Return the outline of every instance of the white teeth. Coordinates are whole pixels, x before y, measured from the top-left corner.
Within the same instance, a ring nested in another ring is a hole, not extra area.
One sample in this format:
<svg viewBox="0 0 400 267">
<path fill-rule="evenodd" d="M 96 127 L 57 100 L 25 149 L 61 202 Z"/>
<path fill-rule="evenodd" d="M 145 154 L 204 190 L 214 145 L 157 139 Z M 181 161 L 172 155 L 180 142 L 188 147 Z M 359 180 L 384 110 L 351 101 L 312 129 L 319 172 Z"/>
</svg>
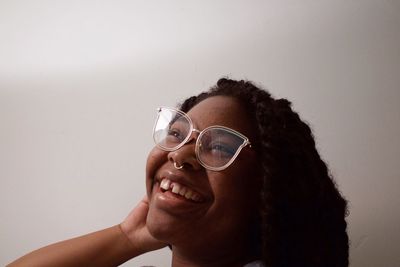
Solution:
<svg viewBox="0 0 400 267">
<path fill-rule="evenodd" d="M 182 190 L 179 191 L 179 195 L 184 196 L 185 196 L 185 194 L 187 190 L 188 189 L 184 187 L 180 189 Z"/>
<path fill-rule="evenodd" d="M 176 194 L 178 194 L 181 188 L 181 186 L 179 184 L 175 183 L 173 183 L 172 188 L 172 192 Z"/>
<path fill-rule="evenodd" d="M 161 182 L 160 187 L 165 190 L 168 190 L 170 186 L 171 182 L 171 181 L 167 179 L 163 179 Z"/>
<path fill-rule="evenodd" d="M 181 195 L 187 199 L 192 200 L 196 202 L 200 202 L 201 200 L 201 196 L 195 192 L 188 188 L 180 184 L 175 182 L 171 182 L 169 179 L 165 178 L 163 179 L 162 179 L 160 183 L 160 187 L 165 190 L 171 190 L 172 193 Z"/>
<path fill-rule="evenodd" d="M 188 190 L 185 195 L 185 196 L 187 199 L 191 199 L 192 194 L 193 194 L 191 190 Z"/>
</svg>

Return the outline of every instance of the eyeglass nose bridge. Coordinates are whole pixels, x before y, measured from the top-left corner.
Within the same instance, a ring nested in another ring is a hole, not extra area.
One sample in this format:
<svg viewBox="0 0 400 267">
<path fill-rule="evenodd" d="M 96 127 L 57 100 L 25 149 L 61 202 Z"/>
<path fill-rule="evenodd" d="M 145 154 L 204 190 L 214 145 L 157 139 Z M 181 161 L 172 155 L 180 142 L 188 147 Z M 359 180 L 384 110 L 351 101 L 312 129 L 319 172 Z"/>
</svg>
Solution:
<svg viewBox="0 0 400 267">
<path fill-rule="evenodd" d="M 191 133 L 188 133 L 188 139 L 180 146 L 182 146 L 192 141 L 192 140 L 196 140 L 197 143 L 198 137 L 201 133 L 203 131 L 197 130 L 199 129 L 191 128 L 193 129 L 189 132 Z M 194 134 L 192 133 L 196 133 L 197 135 L 196 137 L 192 135 Z"/>
<path fill-rule="evenodd" d="M 176 151 L 183 148 L 186 144 L 191 143 L 193 139 L 195 148 L 198 144 L 198 137 L 201 133 L 202 131 L 199 130 L 192 127 L 190 128 L 192 128 L 188 133 L 186 139 L 176 147 L 168 151 Z M 196 152 L 196 156 L 192 158 L 199 164 L 199 165 L 204 167 L 198 157 Z M 182 168 L 183 166 L 183 164 L 187 163 L 187 158 L 184 163 L 183 161 Z M 198 135 L 194 135 L 195 132 Z M 196 151 L 196 148 L 193 150 Z M 194 166 L 193 163 L 192 165 Z M 187 153 L 186 151 L 185 153 Z M 191 153 L 190 151 L 189 153 Z"/>
</svg>

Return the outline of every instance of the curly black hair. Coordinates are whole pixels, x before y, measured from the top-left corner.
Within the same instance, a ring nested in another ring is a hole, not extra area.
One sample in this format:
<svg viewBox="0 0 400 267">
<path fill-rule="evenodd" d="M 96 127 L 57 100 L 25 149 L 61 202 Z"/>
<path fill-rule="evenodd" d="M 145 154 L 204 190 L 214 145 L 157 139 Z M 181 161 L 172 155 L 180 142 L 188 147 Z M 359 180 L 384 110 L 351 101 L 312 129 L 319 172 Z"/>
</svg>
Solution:
<svg viewBox="0 0 400 267">
<path fill-rule="evenodd" d="M 291 107 L 291 103 L 286 99 L 275 99 L 265 90 L 259 88 L 249 81 L 239 81 L 222 78 L 210 90 L 189 98 L 180 105 L 180 109 L 185 112 L 206 98 L 219 95 L 233 97 L 239 100 L 253 120 L 258 130 L 256 144 L 259 161 L 263 174 L 262 189 L 260 193 L 260 240 L 262 251 L 261 256 L 264 263 L 267 267 L 306 267 L 348 266 L 349 247 L 346 229 L 347 203 L 338 190 L 325 163 L 321 158 L 316 148 L 314 137 L 310 128 Z"/>
</svg>

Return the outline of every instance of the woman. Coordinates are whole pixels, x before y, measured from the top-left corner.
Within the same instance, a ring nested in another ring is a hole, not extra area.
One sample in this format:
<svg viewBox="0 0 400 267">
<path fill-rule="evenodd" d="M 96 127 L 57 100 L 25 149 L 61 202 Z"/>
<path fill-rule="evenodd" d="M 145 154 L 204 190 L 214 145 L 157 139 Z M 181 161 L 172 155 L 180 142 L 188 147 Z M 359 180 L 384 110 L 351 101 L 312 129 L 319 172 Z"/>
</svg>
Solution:
<svg viewBox="0 0 400 267">
<path fill-rule="evenodd" d="M 185 100 L 179 109 L 160 107 L 153 135 L 156 146 L 149 154 L 146 169 L 147 195 L 121 224 L 92 234 L 51 245 L 33 252 L 16 261 L 8 266 L 115 266 L 143 253 L 169 245 L 172 251 L 172 266 L 318 266 L 348 266 L 348 237 L 346 231 L 346 202 L 338 191 L 315 147 L 315 143 L 310 129 L 291 108 L 290 102 L 285 99 L 275 99 L 268 93 L 249 82 L 221 79 L 211 90 Z"/>
</svg>

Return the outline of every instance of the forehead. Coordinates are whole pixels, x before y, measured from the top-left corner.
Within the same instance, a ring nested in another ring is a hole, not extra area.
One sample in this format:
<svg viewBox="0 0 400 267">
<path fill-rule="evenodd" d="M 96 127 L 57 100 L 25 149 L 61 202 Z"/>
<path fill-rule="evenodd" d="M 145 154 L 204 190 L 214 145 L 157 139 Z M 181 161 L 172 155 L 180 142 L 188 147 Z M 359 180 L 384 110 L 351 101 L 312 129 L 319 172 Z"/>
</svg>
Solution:
<svg viewBox="0 0 400 267">
<path fill-rule="evenodd" d="M 192 120 L 196 127 L 200 129 L 200 130 L 213 125 L 219 125 L 228 127 L 238 131 L 250 138 L 254 135 L 254 128 L 251 123 L 250 116 L 240 102 L 236 98 L 227 96 L 213 96 L 202 101 L 189 110 L 187 113 Z"/>
</svg>

